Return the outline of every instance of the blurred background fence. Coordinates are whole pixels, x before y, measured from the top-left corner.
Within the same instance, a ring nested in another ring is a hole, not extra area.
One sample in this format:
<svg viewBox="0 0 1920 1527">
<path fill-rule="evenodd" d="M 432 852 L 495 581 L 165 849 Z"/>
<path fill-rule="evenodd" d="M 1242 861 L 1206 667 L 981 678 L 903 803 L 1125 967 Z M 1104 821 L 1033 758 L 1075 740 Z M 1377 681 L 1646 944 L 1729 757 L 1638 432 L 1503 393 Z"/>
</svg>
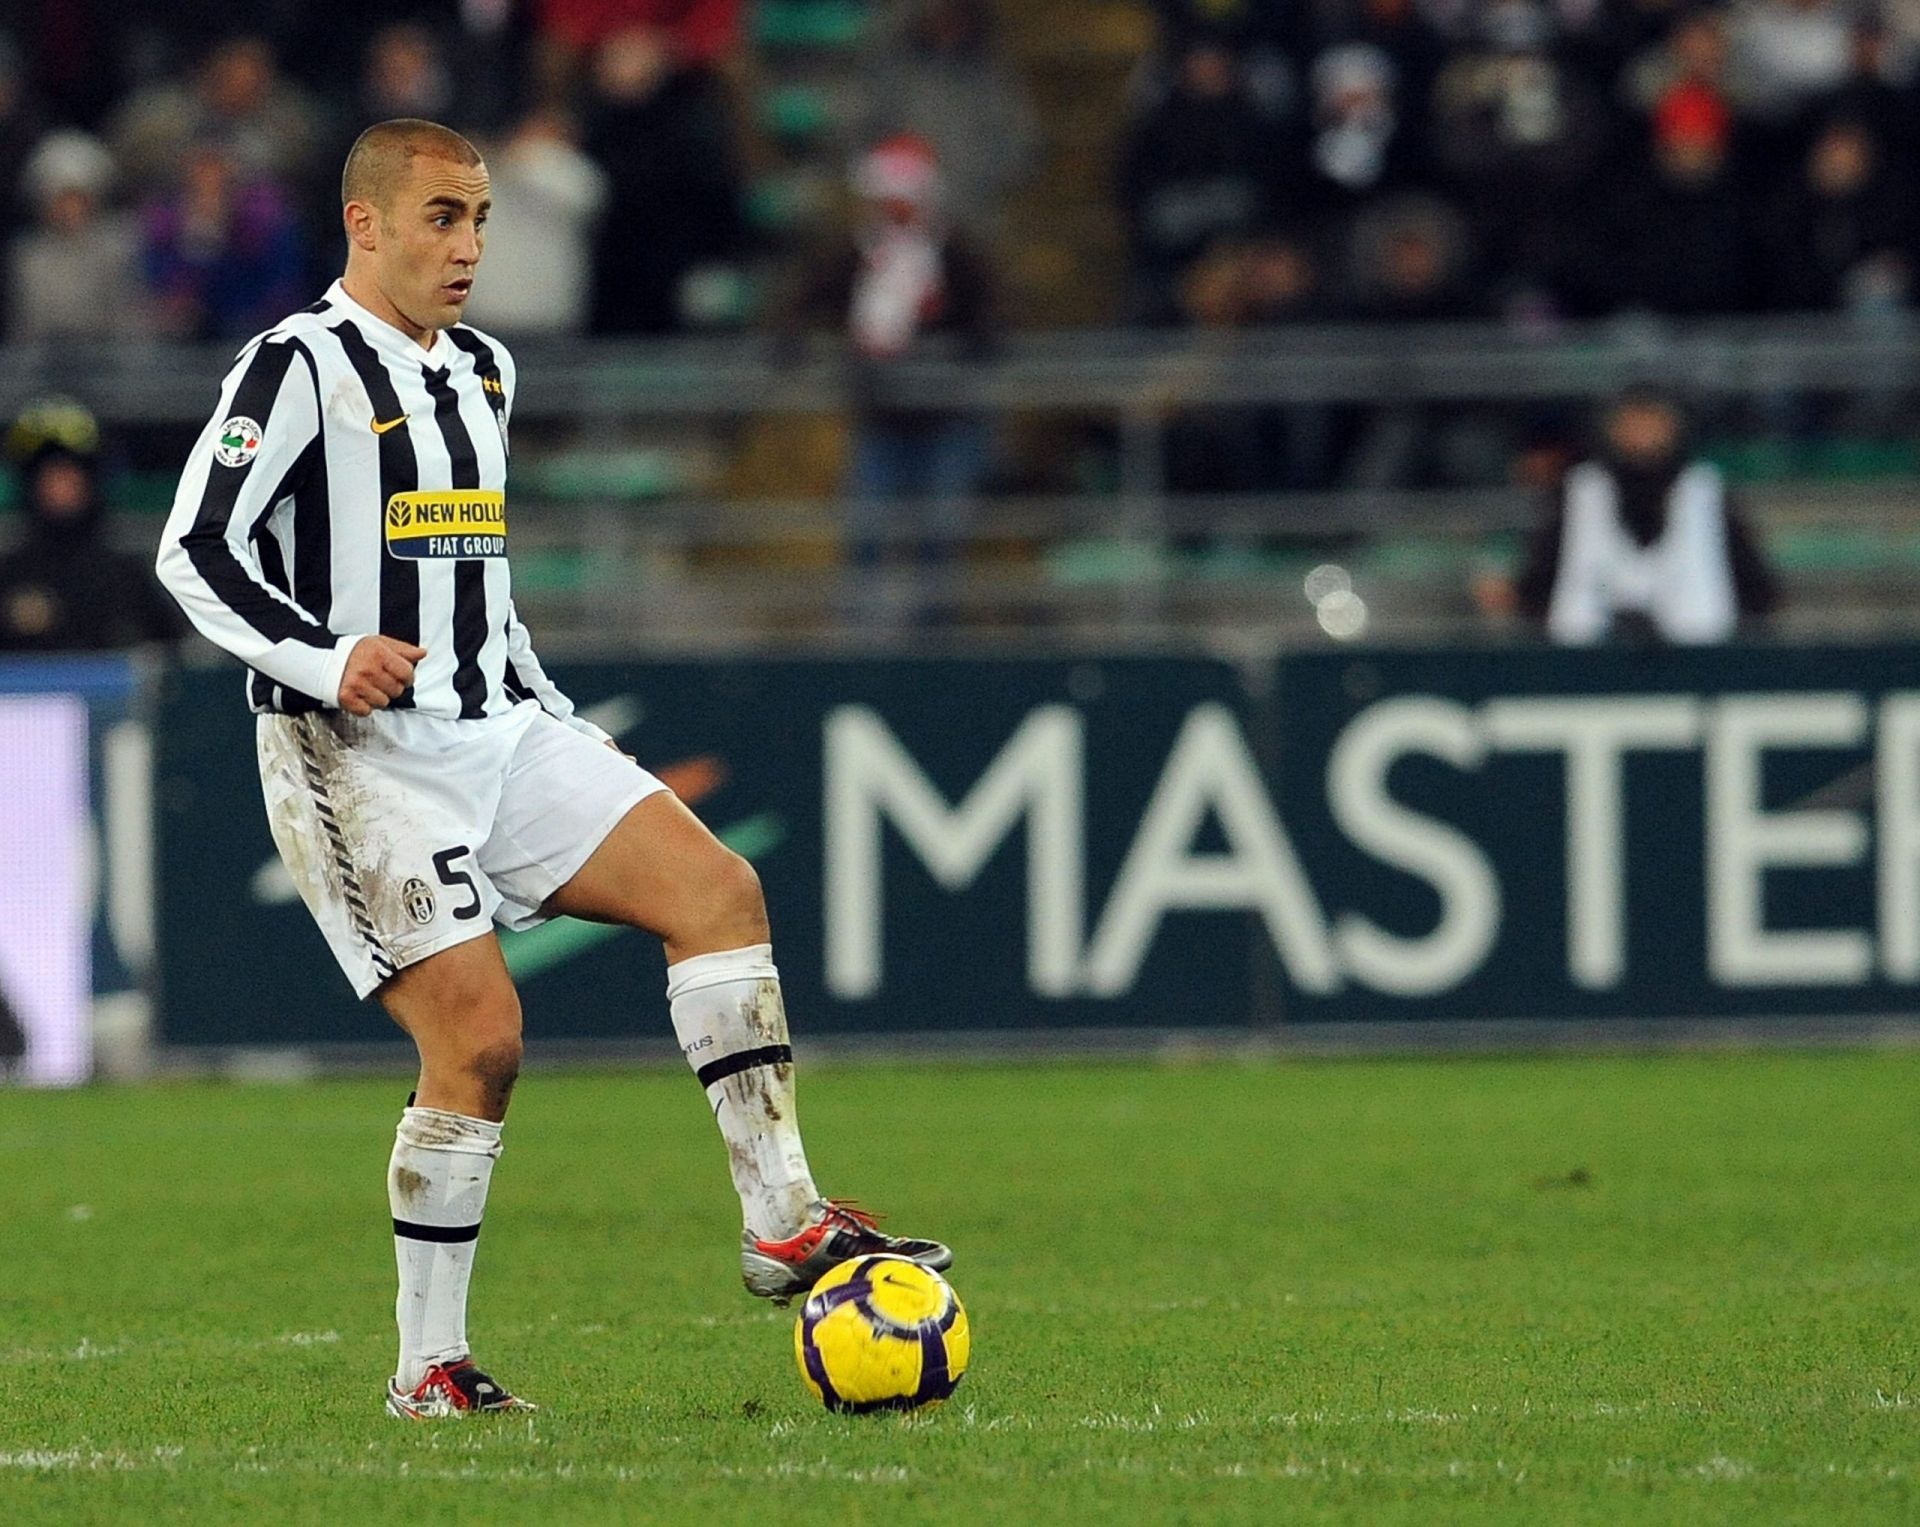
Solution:
<svg viewBox="0 0 1920 1527">
<path fill-rule="evenodd" d="M 1920 351 L 1904 318 L 1846 321 L 1801 316 L 1674 325 L 1608 320 L 1532 334 L 1481 324 L 1254 331 L 1215 340 L 1137 330 L 1066 331 L 1010 337 L 990 360 L 929 353 L 864 376 L 831 347 L 749 339 L 523 344 L 515 430 L 516 594 L 546 644 L 626 638 L 719 650 L 773 641 L 920 643 L 931 629 L 964 640 L 1064 634 L 1092 642 L 1187 637 L 1259 647 L 1276 639 L 1458 640 L 1507 629 L 1475 599 L 1476 581 L 1512 568 L 1538 518 L 1541 487 L 1510 469 L 1516 457 L 1570 451 L 1605 401 L 1625 388 L 1659 385 L 1692 404 L 1706 451 L 1743 488 L 1788 588 L 1777 628 L 1809 639 L 1911 632 L 1920 618 L 1920 450 L 1905 430 L 1920 403 Z M 184 448 L 231 357 L 225 348 L 79 345 L 0 352 L 0 411 L 48 393 L 83 393 L 134 458 L 166 463 L 123 476 L 114 536 L 131 551 L 150 549 Z M 955 513 L 897 513 L 851 531 L 842 471 L 849 408 L 877 385 L 894 404 L 976 419 L 990 463 Z M 1353 422 L 1387 438 L 1384 453 L 1451 452 L 1458 468 L 1446 482 L 1207 492 L 1182 481 L 1195 429 L 1338 428 Z M 1874 424 L 1866 434 L 1806 422 L 1837 417 Z M 849 554 L 852 534 L 873 545 L 869 558 Z"/>
</svg>

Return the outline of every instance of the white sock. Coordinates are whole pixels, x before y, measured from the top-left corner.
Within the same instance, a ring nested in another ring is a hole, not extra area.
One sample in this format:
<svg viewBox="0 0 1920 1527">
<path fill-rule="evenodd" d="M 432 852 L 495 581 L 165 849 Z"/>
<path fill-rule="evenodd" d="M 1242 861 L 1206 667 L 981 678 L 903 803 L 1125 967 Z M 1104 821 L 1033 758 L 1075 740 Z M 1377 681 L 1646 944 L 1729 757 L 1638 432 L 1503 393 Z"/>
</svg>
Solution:
<svg viewBox="0 0 1920 1527">
<path fill-rule="evenodd" d="M 730 1166 L 747 1229 L 760 1239 L 782 1240 L 802 1230 L 819 1195 L 811 1176 L 797 1122 L 787 1019 L 769 944 L 692 957 L 668 967 L 668 993 L 674 1030 L 688 1061 L 707 1092 L 728 1150 Z"/>
<path fill-rule="evenodd" d="M 431 1364 L 467 1356 L 466 1309 L 469 1282 L 493 1164 L 501 1149 L 501 1124 L 449 1112 L 409 1106 L 398 1127 L 387 1179 L 400 1281 L 396 1311 L 400 1341 L 396 1380 L 402 1391 L 416 1388 Z"/>
</svg>

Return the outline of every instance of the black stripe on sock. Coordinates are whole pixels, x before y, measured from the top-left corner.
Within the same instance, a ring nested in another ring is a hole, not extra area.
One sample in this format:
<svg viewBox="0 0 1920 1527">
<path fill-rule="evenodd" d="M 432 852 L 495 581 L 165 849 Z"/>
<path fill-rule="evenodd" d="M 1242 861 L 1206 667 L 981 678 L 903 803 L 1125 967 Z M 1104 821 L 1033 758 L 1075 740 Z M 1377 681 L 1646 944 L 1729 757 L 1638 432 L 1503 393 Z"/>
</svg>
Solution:
<svg viewBox="0 0 1920 1527">
<path fill-rule="evenodd" d="M 746 1070 L 759 1067 L 791 1063 L 792 1053 L 790 1045 L 778 1044 L 739 1052 L 716 1060 L 698 1069 L 696 1077 L 703 1088 Z"/>
<path fill-rule="evenodd" d="M 435 1226 L 406 1221 L 397 1218 L 392 1221 L 395 1236 L 419 1241 L 448 1244 L 476 1241 L 481 1228 L 479 1223 L 466 1226 Z"/>
</svg>

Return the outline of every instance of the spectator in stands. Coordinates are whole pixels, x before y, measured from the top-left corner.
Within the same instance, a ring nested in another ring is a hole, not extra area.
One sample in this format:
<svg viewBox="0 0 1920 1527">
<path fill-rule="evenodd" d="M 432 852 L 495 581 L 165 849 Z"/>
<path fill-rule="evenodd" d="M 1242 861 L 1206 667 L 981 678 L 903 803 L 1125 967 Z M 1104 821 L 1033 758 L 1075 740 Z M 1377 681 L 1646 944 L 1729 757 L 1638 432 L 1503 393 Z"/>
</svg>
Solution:
<svg viewBox="0 0 1920 1527">
<path fill-rule="evenodd" d="M 99 140 L 75 130 L 61 130 L 45 137 L 26 166 L 25 183 L 37 220 L 15 243 L 9 261 L 8 306 L 13 316 L 8 335 L 12 340 L 128 338 L 147 331 L 148 315 L 142 295 L 139 228 L 131 215 L 106 209 L 115 169 Z"/>
<path fill-rule="evenodd" d="M 724 91 L 713 73 L 692 63 L 672 34 L 656 27 L 634 27 L 610 35 L 597 45 L 585 113 L 584 147 L 608 177 L 607 213 L 599 225 L 593 263 L 592 328 L 604 334 L 662 334 L 684 327 L 683 286 L 697 269 L 739 259 L 746 243 L 733 124 Z"/>
<path fill-rule="evenodd" d="M 547 89 L 564 88 L 616 37 L 641 35 L 661 55 L 666 72 L 711 70 L 724 63 L 740 42 L 742 0 L 536 0 L 534 11 L 542 45 L 541 69 Z"/>
<path fill-rule="evenodd" d="M 1574 73 L 1553 51 L 1553 15 L 1533 0 L 1490 0 L 1478 14 L 1476 40 L 1455 53 L 1435 86 L 1433 131 L 1436 153 L 1471 221 L 1474 243 L 1505 276 L 1515 298 L 1532 301 L 1552 292 L 1585 196 L 1606 151 L 1611 123 L 1604 96 L 1592 82 Z"/>
<path fill-rule="evenodd" d="M 982 234 L 996 230 L 1008 196 L 1031 171 L 1037 152 L 1037 132 L 1032 106 L 1023 81 L 1000 54 L 990 0 L 916 0 L 888 18 L 866 60 L 865 137 L 869 142 L 907 133 L 929 142 L 939 157 L 948 211 L 956 220 Z"/>
<path fill-rule="evenodd" d="M 1424 127 L 1434 85 L 1447 58 L 1447 41 L 1419 0 L 1341 0 L 1319 6 L 1321 39 L 1325 45 L 1360 44 L 1377 49 L 1393 61 L 1396 113 L 1407 121 Z"/>
<path fill-rule="evenodd" d="M 1159 324 L 1178 319 L 1177 289 L 1187 267 L 1218 240 L 1247 235 L 1269 222 L 1272 186 L 1288 177 L 1271 125 L 1249 101 L 1235 56 L 1217 40 L 1195 43 L 1181 57 L 1172 91 L 1131 126 L 1120 166 L 1120 193 L 1132 243 L 1135 317 Z"/>
<path fill-rule="evenodd" d="M 1311 102 L 1306 160 L 1312 199 L 1323 209 L 1345 213 L 1369 201 L 1418 185 L 1424 178 L 1422 143 L 1424 120 L 1404 116 L 1395 60 L 1374 44 L 1345 43 L 1322 52 L 1312 63 L 1309 77 Z"/>
<path fill-rule="evenodd" d="M 1352 316 L 1373 321 L 1426 322 L 1482 316 L 1486 310 L 1472 282 L 1472 256 L 1467 227 L 1457 211 L 1437 197 L 1410 193 L 1378 203 L 1356 217 L 1347 246 L 1349 281 L 1347 307 Z"/>
<path fill-rule="evenodd" d="M 470 136 L 503 131 L 527 102 L 542 95 L 534 89 L 532 5 L 520 0 L 316 0 L 310 4 L 276 6 L 275 36 L 290 69 L 321 91 L 338 109 L 333 127 L 343 149 L 370 122 L 410 114 L 453 123 Z M 339 67 L 342 60 L 361 61 L 358 69 Z M 340 160 L 322 154 L 323 163 L 336 166 Z"/>
<path fill-rule="evenodd" d="M 378 29 L 369 43 L 359 95 L 358 125 L 406 116 L 443 121 L 454 106 L 454 80 L 439 37 L 426 24 L 404 20 Z"/>
<path fill-rule="evenodd" d="M 1724 12 L 1710 8 L 1682 12 L 1665 36 L 1632 59 L 1620 77 L 1620 93 L 1636 117 L 1649 117 L 1676 91 L 1684 89 L 1711 94 L 1731 116 L 1732 104 L 1726 88 L 1729 48 Z"/>
<path fill-rule="evenodd" d="M 572 124 L 557 108 L 535 110 L 522 119 L 503 146 L 487 152 L 495 203 L 488 227 L 486 280 L 477 284 L 465 314 L 472 323 L 510 336 L 579 334 L 586 327 L 591 293 L 591 257 L 594 229 L 606 205 L 607 177 L 577 145 Z"/>
<path fill-rule="evenodd" d="M 1861 18 L 1854 29 L 1852 64 L 1849 76 L 1836 92 L 1815 102 L 1810 111 L 1813 128 L 1839 119 L 1860 123 L 1878 144 L 1884 164 L 1907 164 L 1920 146 L 1920 50 L 1912 40 L 1901 38 L 1883 19 L 1870 15 Z"/>
<path fill-rule="evenodd" d="M 1218 405 L 1182 409 L 1167 425 L 1166 448 L 1167 485 L 1177 493 L 1215 494 L 1322 490 L 1333 485 L 1343 412 L 1318 403 Z M 1315 249 L 1303 237 L 1275 232 L 1218 245 L 1188 271 L 1180 291 L 1181 315 L 1197 337 L 1196 361 L 1233 365 L 1235 336 L 1247 329 L 1326 320 L 1333 311 Z M 1205 536 L 1180 537 L 1178 544 L 1190 549 L 1204 544 Z"/>
<path fill-rule="evenodd" d="M 853 239 L 823 256 L 805 274 L 788 316 L 789 328 L 829 326 L 845 336 L 853 360 L 857 412 L 847 484 L 849 560 L 859 569 L 879 566 L 898 548 L 924 567 L 943 568 L 953 563 L 989 464 L 989 439 L 980 415 L 958 410 L 899 405 L 888 398 L 890 367 L 942 340 L 965 354 L 984 353 L 994 332 L 990 271 L 971 239 L 945 216 L 937 157 L 923 140 L 901 137 L 880 142 L 860 159 L 853 174 L 860 218 Z M 862 585 L 863 612 L 877 612 L 867 595 L 885 592 Z"/>
<path fill-rule="evenodd" d="M 1779 606 L 1779 588 L 1741 509 L 1717 467 L 1690 452 L 1684 413 L 1672 397 L 1651 389 L 1627 392 L 1605 414 L 1600 450 L 1568 472 L 1530 549 L 1525 567 L 1511 592 L 1494 583 L 1481 589 L 1481 603 L 1493 613 L 1515 606 L 1560 645 L 1590 645 L 1613 636 L 1688 645 L 1718 643 L 1734 637 L 1740 620 L 1766 616 Z"/>
<path fill-rule="evenodd" d="M 1303 103 L 1302 64 L 1311 51 L 1313 36 L 1311 7 L 1286 0 L 1152 0 L 1160 23 L 1161 48 L 1135 85 L 1147 106 L 1157 105 L 1176 84 L 1181 60 L 1197 45 L 1220 46 L 1231 54 L 1246 99 L 1267 122 L 1275 124 L 1298 117 Z"/>
<path fill-rule="evenodd" d="M 150 555 L 120 552 L 107 543 L 103 532 L 105 508 L 99 485 L 100 432 L 91 413 L 68 398 L 46 398 L 26 408 L 5 435 L 5 453 L 15 469 L 28 528 L 21 546 L 0 559 L 0 651 L 96 651 L 178 640 L 185 630 L 178 608 L 162 593 L 152 573 Z"/>
<path fill-rule="evenodd" d="M 302 303 L 306 280 L 306 244 L 286 192 L 268 180 L 249 176 L 222 142 L 202 142 L 187 149 L 174 192 L 148 206 L 145 216 L 144 273 L 160 330 L 170 336 L 188 339 L 241 339 L 259 332 Z"/>
<path fill-rule="evenodd" d="M 1849 75 L 1854 52 L 1852 12 L 1836 0 L 1745 0 L 1732 9 L 1731 89 L 1744 111 L 1769 122 L 1784 122 L 1816 99 L 1840 88 Z"/>
<path fill-rule="evenodd" d="M 322 120 L 316 107 L 299 88 L 281 76 L 273 49 L 266 36 L 247 34 L 217 42 L 190 80 L 157 82 L 133 94 L 114 116 L 106 134 L 127 185 L 143 189 L 177 180 L 182 163 L 197 144 L 221 143 L 249 181 L 272 181 L 298 198 L 318 183 Z"/>
<path fill-rule="evenodd" d="M 1368 322 L 1428 323 L 1487 316 L 1488 306 L 1474 279 L 1473 253 L 1466 221 L 1448 204 L 1432 195 L 1411 193 L 1374 204 L 1355 218 L 1347 247 L 1348 289 L 1345 295 L 1348 315 Z M 1481 448 L 1472 410 L 1417 401 L 1399 401 L 1368 410 L 1357 426 L 1357 439 L 1345 453 L 1341 479 L 1352 488 L 1383 489 L 1462 485 L 1493 470 L 1478 459 L 1499 452 L 1498 443 Z"/>
<path fill-rule="evenodd" d="M 1598 203 L 1588 239 L 1575 262 L 1570 284 L 1582 294 L 1581 306 L 1600 312 L 1628 308 L 1685 318 L 1750 310 L 1756 304 L 1755 229 L 1732 159 L 1734 121 L 1724 102 L 1706 86 L 1686 81 L 1671 88 L 1656 108 L 1651 123 L 1651 166 L 1638 161 L 1624 169 Z"/>
<path fill-rule="evenodd" d="M 1807 151 L 1803 170 L 1779 195 L 1768 223 L 1772 261 L 1770 293 L 1774 307 L 1796 311 L 1850 309 L 1876 312 L 1908 305 L 1912 284 L 1913 203 L 1902 181 L 1883 169 L 1881 149 L 1861 122 L 1841 119 L 1822 127 Z"/>
<path fill-rule="evenodd" d="M 1291 4 L 1281 0 L 1151 0 L 1167 51 L 1176 55 L 1199 40 L 1219 43 L 1242 59 L 1264 50 L 1300 56 L 1305 51 L 1314 7 Z"/>
<path fill-rule="evenodd" d="M 330 93 L 325 123 L 331 145 L 319 159 L 330 165 L 342 164 L 362 130 L 372 123 L 406 116 L 446 122 L 457 115 L 465 122 L 464 102 L 457 101 L 454 75 L 446 46 L 448 32 L 419 20 L 386 21 L 384 14 L 363 25 L 363 12 L 350 8 L 351 27 L 340 19 L 312 23 L 321 33 L 314 45 L 339 49 L 339 56 L 358 59 L 358 70 L 344 71 Z M 295 209 L 304 226 L 332 232 L 339 224 L 339 188 L 336 178 L 317 176 L 303 185 L 282 178 L 277 181 L 293 198 Z M 308 279 L 318 290 L 338 274 L 331 266 L 338 256 L 331 244 L 314 251 L 318 263 Z"/>
</svg>

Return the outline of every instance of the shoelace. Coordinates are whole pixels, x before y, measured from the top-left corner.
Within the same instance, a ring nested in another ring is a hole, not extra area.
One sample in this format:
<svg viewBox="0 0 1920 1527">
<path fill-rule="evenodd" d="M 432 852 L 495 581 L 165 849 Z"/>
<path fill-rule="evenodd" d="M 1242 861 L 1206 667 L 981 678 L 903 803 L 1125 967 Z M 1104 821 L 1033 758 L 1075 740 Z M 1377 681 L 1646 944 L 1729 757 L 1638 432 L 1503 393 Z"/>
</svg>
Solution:
<svg viewBox="0 0 1920 1527">
<path fill-rule="evenodd" d="M 838 1218 L 850 1222 L 860 1228 L 877 1231 L 879 1220 L 885 1216 L 861 1207 L 856 1199 L 828 1199 L 828 1218 Z"/>
<path fill-rule="evenodd" d="M 468 1358 L 442 1366 L 442 1371 L 449 1385 L 457 1390 L 471 1406 L 481 1403 L 484 1398 L 477 1392 L 483 1383 L 498 1393 L 498 1386 Z"/>
</svg>

